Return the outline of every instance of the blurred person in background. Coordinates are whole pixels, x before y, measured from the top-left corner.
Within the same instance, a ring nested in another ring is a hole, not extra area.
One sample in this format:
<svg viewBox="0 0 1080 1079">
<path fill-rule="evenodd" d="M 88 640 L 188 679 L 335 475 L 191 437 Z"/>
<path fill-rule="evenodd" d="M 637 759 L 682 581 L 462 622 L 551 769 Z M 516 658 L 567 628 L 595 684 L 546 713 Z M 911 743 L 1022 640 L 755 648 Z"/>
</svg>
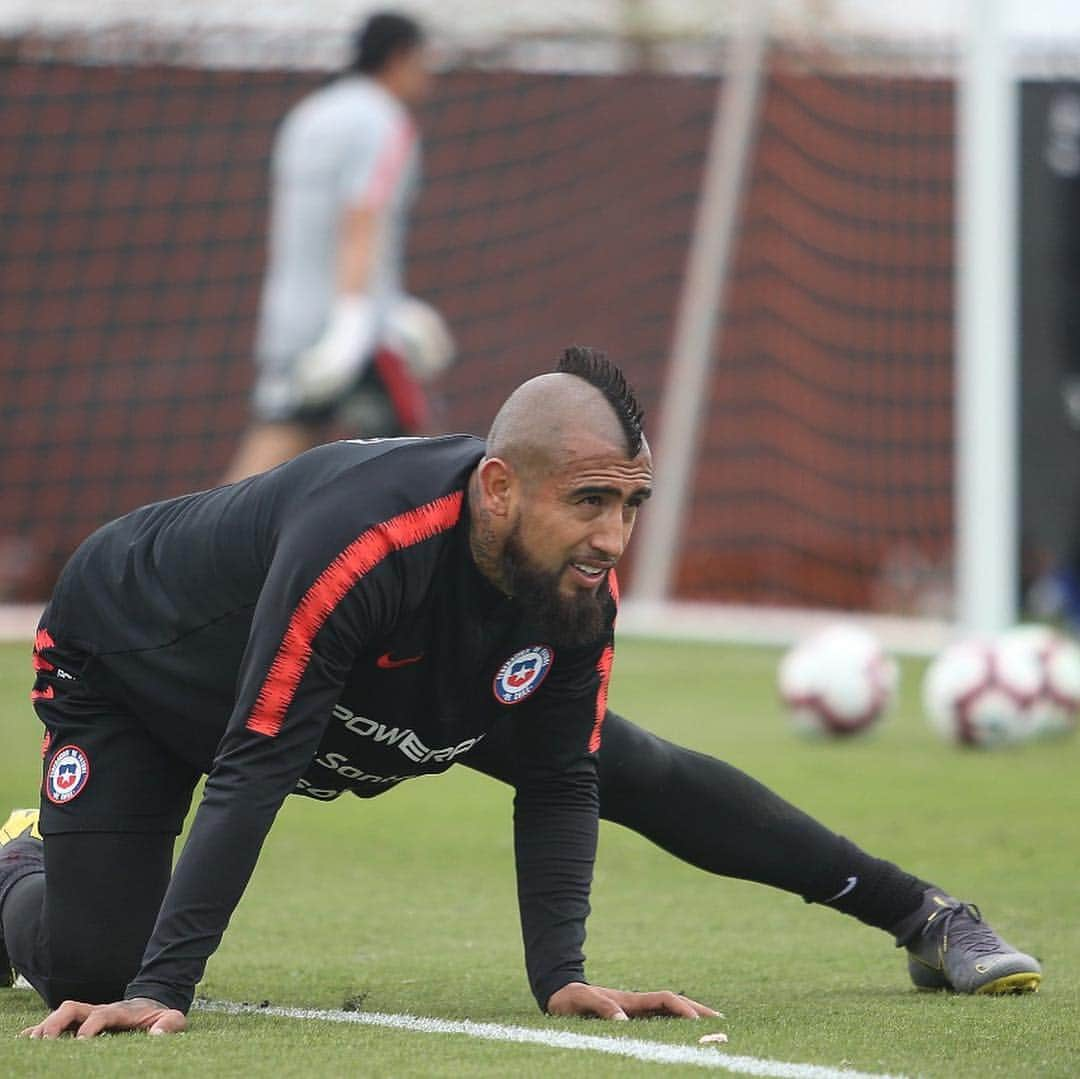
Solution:
<svg viewBox="0 0 1080 1079">
<path fill-rule="evenodd" d="M 349 71 L 303 98 L 284 116 L 272 154 L 268 264 L 262 289 L 255 345 L 258 372 L 253 397 L 253 419 L 224 477 L 229 483 L 274 466 L 323 440 L 333 423 L 358 436 L 395 436 L 424 430 L 428 403 L 421 383 L 449 364 L 455 352 L 452 337 L 437 311 L 403 291 L 403 261 L 408 217 L 420 184 L 420 141 L 410 110 L 426 97 L 431 79 L 422 27 L 405 15 L 385 12 L 372 15 L 358 30 Z"/>
</svg>

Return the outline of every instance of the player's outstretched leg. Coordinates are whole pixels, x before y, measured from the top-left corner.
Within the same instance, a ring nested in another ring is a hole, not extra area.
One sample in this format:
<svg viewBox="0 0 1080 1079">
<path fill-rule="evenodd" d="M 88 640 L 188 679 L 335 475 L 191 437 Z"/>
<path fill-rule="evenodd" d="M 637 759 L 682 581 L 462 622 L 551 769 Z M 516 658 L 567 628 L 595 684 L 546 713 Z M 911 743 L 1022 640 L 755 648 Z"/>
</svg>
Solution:
<svg viewBox="0 0 1080 1079">
<path fill-rule="evenodd" d="M 609 711 L 605 719 L 599 761 L 601 817 L 636 831 L 679 858 L 713 873 L 767 884 L 802 896 L 808 902 L 824 904 L 892 934 L 909 952 L 909 967 L 915 986 L 969 993 L 998 993 L 1036 990 L 1041 976 L 1038 962 L 1010 947 L 981 918 L 976 907 L 958 901 L 889 862 L 873 857 L 842 836 L 837 835 L 744 773 L 722 761 L 672 744 Z"/>
<path fill-rule="evenodd" d="M 975 905 L 959 901 L 934 887 L 925 891 L 922 905 L 893 929 L 898 946 L 907 946 L 909 972 L 916 987 L 925 990 L 950 990 L 963 993 L 1001 994 L 1037 991 L 1041 980 L 1041 966 L 1036 959 L 1012 947 L 986 923 Z"/>
</svg>

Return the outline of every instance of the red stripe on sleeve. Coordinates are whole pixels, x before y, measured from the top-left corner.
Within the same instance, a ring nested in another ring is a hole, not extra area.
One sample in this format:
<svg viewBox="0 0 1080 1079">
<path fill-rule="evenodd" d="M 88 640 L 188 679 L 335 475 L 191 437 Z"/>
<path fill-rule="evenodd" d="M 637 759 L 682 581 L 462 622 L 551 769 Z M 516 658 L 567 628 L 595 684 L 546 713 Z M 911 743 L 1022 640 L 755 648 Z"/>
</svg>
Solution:
<svg viewBox="0 0 1080 1079">
<path fill-rule="evenodd" d="M 281 643 L 246 724 L 248 730 L 272 737 L 278 734 L 311 657 L 313 640 L 333 611 L 356 583 L 391 553 L 414 545 L 452 528 L 460 518 L 464 492 L 458 491 L 378 524 L 362 534 L 335 558 L 303 596 L 293 613 Z"/>
<path fill-rule="evenodd" d="M 403 118 L 394 129 L 374 167 L 369 184 L 362 201 L 365 205 L 378 209 L 389 200 L 407 163 L 415 138 L 415 129 L 409 118 Z"/>
<path fill-rule="evenodd" d="M 600 676 L 600 682 L 597 693 L 595 719 L 587 748 L 590 753 L 595 752 L 600 749 L 602 729 L 607 708 L 607 702 L 610 679 L 614 656 L 614 648 L 610 644 L 605 647 L 597 664 L 597 670 Z"/>
<path fill-rule="evenodd" d="M 600 676 L 600 682 L 597 693 L 595 719 L 588 745 L 589 752 L 595 752 L 600 748 L 603 724 L 607 709 L 607 701 L 615 648 L 609 644 L 604 650 L 597 664 L 597 670 Z M 619 600 L 619 587 L 617 577 L 614 570 L 608 572 L 608 588 L 617 609 Z"/>
<path fill-rule="evenodd" d="M 32 664 L 35 671 L 55 671 L 55 666 L 44 658 L 40 653 L 45 649 L 55 647 L 55 642 L 48 630 L 44 627 L 37 629 L 32 655 Z"/>
<path fill-rule="evenodd" d="M 608 572 L 608 588 L 617 609 L 620 599 L 619 586 L 617 577 L 614 568 Z"/>
</svg>

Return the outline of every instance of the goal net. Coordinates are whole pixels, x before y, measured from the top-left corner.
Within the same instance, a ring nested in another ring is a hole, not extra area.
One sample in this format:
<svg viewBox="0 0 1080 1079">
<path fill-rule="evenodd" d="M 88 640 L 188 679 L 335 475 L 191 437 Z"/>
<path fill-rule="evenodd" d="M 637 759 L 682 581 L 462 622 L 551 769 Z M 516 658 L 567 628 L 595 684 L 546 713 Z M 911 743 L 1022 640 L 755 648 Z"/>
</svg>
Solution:
<svg viewBox="0 0 1080 1079">
<path fill-rule="evenodd" d="M 703 388 L 702 423 L 672 582 L 675 596 L 758 604 L 866 610 L 944 617 L 949 613 L 953 532 L 954 82 L 921 57 L 927 68 L 913 71 L 907 64 L 853 66 L 847 57 L 805 55 L 774 45 L 766 63 L 739 204 L 709 378 Z"/>
<path fill-rule="evenodd" d="M 0 23 L 6 62 L 0 71 L 0 568 L 0 600 L 40 600 L 67 554 L 95 525 L 138 504 L 217 482 L 246 422 L 255 309 L 264 257 L 268 159 L 274 127 L 287 107 L 339 67 L 350 19 L 333 3 L 291 7 L 291 24 L 245 24 L 246 7 L 221 4 L 217 23 L 196 17 L 213 4 L 172 4 L 171 22 L 109 18 L 81 27 L 37 14 Z M 953 533 L 953 326 L 955 73 L 947 40 L 855 37 L 813 20 L 831 5 L 787 3 L 770 30 L 738 201 L 689 492 L 673 552 L 672 599 L 948 617 Z M 419 119 L 424 136 L 424 187 L 411 229 L 407 285 L 445 313 L 462 355 L 436 386 L 436 429 L 483 432 L 504 393 L 573 342 L 602 346 L 625 367 L 654 420 L 661 414 L 717 101 L 731 62 L 735 4 L 535 4 L 518 1 L 492 26 L 489 4 L 429 5 L 442 68 Z M 680 432 L 654 429 L 661 453 Z"/>
</svg>

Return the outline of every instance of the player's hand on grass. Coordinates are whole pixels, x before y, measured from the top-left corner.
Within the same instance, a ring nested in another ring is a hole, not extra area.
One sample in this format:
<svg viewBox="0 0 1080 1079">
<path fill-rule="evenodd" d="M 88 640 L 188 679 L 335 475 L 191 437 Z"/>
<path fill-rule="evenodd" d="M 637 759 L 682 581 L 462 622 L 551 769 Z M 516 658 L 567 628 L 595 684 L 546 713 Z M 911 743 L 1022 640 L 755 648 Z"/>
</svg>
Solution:
<svg viewBox="0 0 1080 1079">
<path fill-rule="evenodd" d="M 19 1036 L 34 1039 L 55 1039 L 68 1032 L 80 1038 L 88 1038 L 112 1031 L 145 1031 L 154 1035 L 184 1032 L 186 1028 L 186 1018 L 182 1012 L 168 1008 L 151 998 L 135 998 L 110 1004 L 96 1005 L 74 1001 L 66 1001 L 39 1024 L 22 1030 Z"/>
<path fill-rule="evenodd" d="M 648 992 L 633 992 L 607 988 L 571 981 L 549 997 L 546 1010 L 549 1014 L 561 1016 L 582 1016 L 616 1020 L 666 1016 L 675 1018 L 694 1019 L 719 1016 L 718 1012 L 685 996 L 668 991 Z"/>
</svg>

